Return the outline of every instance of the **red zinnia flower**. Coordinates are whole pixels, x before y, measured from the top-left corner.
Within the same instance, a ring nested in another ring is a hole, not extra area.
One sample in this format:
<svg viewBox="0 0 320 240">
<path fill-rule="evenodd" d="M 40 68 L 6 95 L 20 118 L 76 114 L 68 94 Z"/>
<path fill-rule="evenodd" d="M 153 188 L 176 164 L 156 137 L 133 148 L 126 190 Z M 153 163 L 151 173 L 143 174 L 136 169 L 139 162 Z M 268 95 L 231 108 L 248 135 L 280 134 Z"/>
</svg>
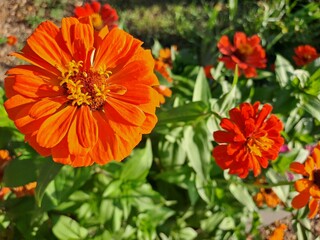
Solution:
<svg viewBox="0 0 320 240">
<path fill-rule="evenodd" d="M 303 66 L 313 61 L 320 56 L 318 54 L 316 49 L 313 47 L 309 45 L 302 45 L 295 48 L 294 51 L 296 55 L 297 56 L 293 56 L 293 60 L 294 60 L 297 66 Z"/>
<path fill-rule="evenodd" d="M 236 32 L 234 36 L 234 45 L 231 44 L 228 37 L 225 35 L 222 36 L 217 45 L 220 52 L 224 55 L 218 60 L 225 63 L 225 64 L 228 69 L 235 70 L 236 65 L 238 65 L 239 71 L 239 75 L 243 74 L 248 78 L 257 76 L 256 68 L 266 68 L 266 56 L 265 51 L 260 44 L 260 38 L 256 35 L 251 37 L 247 37 L 245 33 L 240 32 Z"/>
<path fill-rule="evenodd" d="M 91 18 L 94 27 L 98 30 L 100 30 L 103 26 L 107 25 L 109 29 L 110 30 L 116 27 L 117 27 L 117 22 L 119 18 L 117 13 L 115 9 L 110 6 L 109 4 L 105 4 L 101 7 L 100 3 L 96 1 L 92 1 L 91 4 L 87 3 L 84 4 L 84 6 L 80 6 L 75 8 L 74 13 L 77 18 L 88 16 Z"/>
<path fill-rule="evenodd" d="M 320 142 L 313 150 L 313 151 L 304 164 L 297 162 L 293 162 L 290 166 L 290 170 L 303 176 L 303 178 L 296 181 L 294 186 L 295 186 L 296 191 L 300 193 L 292 199 L 292 206 L 297 209 L 299 209 L 303 207 L 309 203 L 309 213 L 308 217 L 313 219 L 319 211 L 320 195 Z"/>
<path fill-rule="evenodd" d="M 268 104 L 263 105 L 260 111 L 259 109 L 260 103 L 257 102 L 252 105 L 248 103 L 242 103 L 239 108 L 234 108 L 229 111 L 230 119 L 226 118 L 222 118 L 220 125 L 226 131 L 218 131 L 214 132 L 214 137 L 215 141 L 222 144 L 215 147 L 213 151 L 213 155 L 218 165 L 223 169 L 229 169 L 229 174 L 236 174 L 243 179 L 247 176 L 250 170 L 253 170 L 254 176 L 260 175 L 261 167 L 266 168 L 268 165 L 268 160 L 275 160 L 284 141 L 280 134 L 283 127 L 282 123 L 274 114 L 267 118 L 272 110 L 272 106 Z"/>
<path fill-rule="evenodd" d="M 7 44 L 11 46 L 15 45 L 17 42 L 17 37 L 11 35 L 7 37 Z"/>
<path fill-rule="evenodd" d="M 53 161 L 74 166 L 87 166 L 94 163 L 105 164 L 112 160 L 121 160 L 130 154 L 132 150 L 140 141 L 143 134 L 150 133 L 157 121 L 155 109 L 159 104 L 158 92 L 152 87 L 159 84 L 153 71 L 154 61 L 150 51 L 142 48 L 142 42 L 134 38 L 127 33 L 117 28 L 109 32 L 107 27 L 96 33 L 88 17 L 79 19 L 73 18 L 63 18 L 60 29 L 50 21 L 43 22 L 28 39 L 26 44 L 21 53 L 11 54 L 32 64 L 14 67 L 7 72 L 8 76 L 5 80 L 5 88 L 8 99 L 5 104 L 8 115 L 14 121 L 16 126 L 25 136 L 25 140 L 43 156 L 53 155 Z"/>
</svg>

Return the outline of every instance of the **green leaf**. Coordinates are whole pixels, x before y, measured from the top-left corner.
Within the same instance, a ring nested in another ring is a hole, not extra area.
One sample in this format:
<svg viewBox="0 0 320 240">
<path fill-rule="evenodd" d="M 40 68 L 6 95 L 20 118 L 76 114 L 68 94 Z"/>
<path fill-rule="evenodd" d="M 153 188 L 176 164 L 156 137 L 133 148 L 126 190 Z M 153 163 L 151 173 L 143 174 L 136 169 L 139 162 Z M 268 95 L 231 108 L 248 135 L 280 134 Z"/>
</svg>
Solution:
<svg viewBox="0 0 320 240">
<path fill-rule="evenodd" d="M 238 0 L 229 0 L 229 19 L 232 21 L 235 17 L 237 13 L 238 4 Z"/>
<path fill-rule="evenodd" d="M 148 174 L 150 167 L 151 167 L 153 158 L 151 145 L 151 141 L 149 138 L 146 143 L 146 145 L 144 149 L 138 149 L 134 150 L 133 154 L 128 158 L 123 167 L 123 169 L 121 173 L 120 179 L 124 180 L 141 180 L 145 178 Z"/>
<path fill-rule="evenodd" d="M 211 156 L 211 146 L 207 130 L 206 125 L 202 124 L 199 124 L 195 126 L 189 126 L 185 127 L 183 145 L 184 147 L 191 166 L 199 176 L 203 179 L 207 179 L 208 172 Z"/>
<path fill-rule="evenodd" d="M 211 98 L 210 88 L 208 84 L 208 80 L 207 79 L 203 68 L 200 68 L 199 72 L 197 76 L 193 93 L 193 97 L 192 101 L 194 102 L 198 101 L 202 101 L 207 104 L 209 103 L 209 99 Z"/>
<path fill-rule="evenodd" d="M 202 220 L 200 224 L 201 224 L 201 229 L 206 230 L 204 231 L 210 232 L 214 231 L 225 217 L 225 214 L 222 212 L 218 212 L 211 215 L 211 216 L 206 219 Z"/>
<path fill-rule="evenodd" d="M 184 122 L 185 123 L 195 121 L 200 118 L 208 115 L 207 110 L 208 112 L 208 108 L 207 106 L 204 102 L 200 101 L 196 102 L 191 102 L 179 107 L 177 107 L 167 111 L 162 111 L 157 114 L 158 116 L 158 122 L 157 126 L 161 126 L 170 123 Z"/>
<path fill-rule="evenodd" d="M 27 156 L 22 156 L 11 160 L 6 167 L 4 172 L 3 181 L 6 187 L 15 187 L 22 186 L 31 182 L 36 181 L 36 165 L 31 157 L 31 156 L 25 157 Z"/>
<path fill-rule="evenodd" d="M 257 211 L 257 208 L 251 196 L 248 191 L 248 189 L 240 185 L 239 185 L 232 183 L 229 187 L 230 191 L 237 200 L 245 206 L 251 211 Z"/>
<path fill-rule="evenodd" d="M 235 223 L 233 218 L 228 216 L 229 217 L 225 217 L 219 225 L 219 228 L 223 230 L 231 230 L 235 228 Z"/>
<path fill-rule="evenodd" d="M 302 97 L 302 107 L 310 114 L 319 121 L 320 121 L 320 110 L 319 112 L 320 106 L 320 99 L 317 97 L 311 95 L 303 94 Z"/>
<path fill-rule="evenodd" d="M 56 176 L 61 169 L 63 165 L 61 164 L 56 163 L 51 160 L 51 159 L 44 164 L 40 171 L 39 178 L 38 176 L 37 182 L 37 186 L 35 190 L 35 198 L 38 206 L 40 207 L 42 202 L 42 200 L 48 185 Z"/>
<path fill-rule="evenodd" d="M 285 87 L 289 82 L 292 75 L 293 75 L 294 69 L 288 60 L 287 60 L 283 57 L 281 55 L 277 54 L 276 57 L 275 66 L 276 78 L 279 83 L 279 84 L 281 87 Z"/>
<path fill-rule="evenodd" d="M 63 216 L 54 216 L 53 218 L 53 222 L 54 222 L 52 230 L 54 235 L 59 239 L 64 240 L 78 240 L 76 239 L 82 240 L 87 238 L 88 234 L 88 230 L 80 225 L 78 222 L 69 217 L 65 216 L 61 215 Z"/>
</svg>

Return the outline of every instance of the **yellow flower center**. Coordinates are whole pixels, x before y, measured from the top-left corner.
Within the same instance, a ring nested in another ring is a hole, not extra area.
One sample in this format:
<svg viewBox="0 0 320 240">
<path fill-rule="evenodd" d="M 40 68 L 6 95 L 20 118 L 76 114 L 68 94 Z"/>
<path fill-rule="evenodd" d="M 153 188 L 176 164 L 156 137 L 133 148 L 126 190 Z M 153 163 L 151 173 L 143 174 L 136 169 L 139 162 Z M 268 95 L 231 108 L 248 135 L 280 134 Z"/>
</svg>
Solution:
<svg viewBox="0 0 320 240">
<path fill-rule="evenodd" d="M 62 75 L 60 85 L 66 90 L 67 98 L 70 99 L 70 104 L 78 106 L 85 105 L 90 106 L 91 110 L 101 110 L 103 106 L 111 92 L 115 94 L 119 94 L 122 95 L 126 92 L 126 88 L 115 84 L 111 85 L 108 83 L 108 79 L 113 72 L 107 70 L 106 67 L 101 67 L 99 71 L 95 72 L 91 70 L 87 71 L 82 71 L 83 61 L 76 62 L 73 60 L 67 64 L 67 71 L 62 71 Z"/>
<path fill-rule="evenodd" d="M 253 50 L 253 48 L 248 44 L 243 44 L 239 46 L 239 50 L 238 50 L 241 54 L 245 55 L 249 55 L 252 54 Z"/>
<path fill-rule="evenodd" d="M 103 26 L 103 21 L 101 15 L 97 13 L 94 13 L 90 15 L 91 20 L 94 27 L 94 28 L 98 30 L 102 28 Z"/>
<path fill-rule="evenodd" d="M 253 154 L 260 157 L 262 156 L 262 152 L 260 151 L 268 151 L 272 146 L 274 142 L 274 141 L 265 136 L 261 136 L 263 137 L 256 138 L 252 137 L 248 138 L 247 142 L 247 146 L 252 154 Z"/>
</svg>

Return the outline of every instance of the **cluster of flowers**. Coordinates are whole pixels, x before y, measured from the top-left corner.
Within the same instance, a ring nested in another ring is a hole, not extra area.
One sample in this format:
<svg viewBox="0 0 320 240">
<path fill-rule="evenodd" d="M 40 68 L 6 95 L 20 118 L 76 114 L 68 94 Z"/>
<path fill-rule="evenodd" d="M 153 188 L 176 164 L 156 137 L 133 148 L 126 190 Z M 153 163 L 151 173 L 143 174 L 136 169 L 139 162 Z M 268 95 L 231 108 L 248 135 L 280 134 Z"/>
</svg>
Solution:
<svg viewBox="0 0 320 240">
<path fill-rule="evenodd" d="M 161 49 L 158 59 L 154 59 L 150 51 L 142 48 L 142 42 L 117 27 L 118 16 L 115 10 L 108 5 L 101 6 L 98 2 L 93 1 L 75 9 L 75 17 L 63 18 L 60 28 L 48 21 L 41 24 L 28 39 L 21 52 L 12 53 L 12 55 L 31 64 L 17 66 L 9 70 L 5 83 L 5 90 L 8 99 L 5 103 L 6 111 L 17 127 L 25 136 L 25 140 L 42 156 L 51 156 L 55 162 L 71 165 L 75 167 L 91 165 L 95 163 L 105 164 L 112 160 L 120 161 L 129 155 L 133 148 L 140 142 L 142 135 L 150 133 L 157 122 L 156 107 L 165 102 L 164 97 L 170 97 L 173 92 L 165 85 L 160 85 L 154 71 L 160 74 L 171 84 L 170 70 L 172 66 L 171 49 Z M 222 118 L 220 125 L 222 129 L 213 133 L 214 139 L 218 144 L 213 150 L 213 158 L 222 169 L 228 169 L 230 173 L 245 179 L 251 170 L 256 178 L 261 172 L 261 168 L 267 168 L 269 161 L 277 158 L 284 141 L 281 135 L 283 125 L 279 118 L 272 114 L 272 105 L 256 103 L 244 103 L 229 111 L 229 118 Z M 257 76 L 257 69 L 266 68 L 266 54 L 257 35 L 250 37 L 241 32 L 236 32 L 232 45 L 227 36 L 222 36 L 217 46 L 221 54 L 219 61 L 223 61 L 227 69 L 235 70 L 238 65 L 238 74 L 249 78 Z M 292 163 L 291 170 L 305 177 L 295 183 L 295 187 L 299 194 L 292 202 L 293 207 L 300 208 L 309 203 L 310 219 L 318 212 L 320 196 L 320 145 L 315 148 L 305 164 Z M 298 66 L 303 66 L 320 56 L 312 46 L 300 46 L 295 49 L 294 60 Z M 263 189 L 255 198 L 261 202 L 263 198 L 273 207 L 281 201 L 269 202 L 268 195 L 272 190 Z"/>
</svg>

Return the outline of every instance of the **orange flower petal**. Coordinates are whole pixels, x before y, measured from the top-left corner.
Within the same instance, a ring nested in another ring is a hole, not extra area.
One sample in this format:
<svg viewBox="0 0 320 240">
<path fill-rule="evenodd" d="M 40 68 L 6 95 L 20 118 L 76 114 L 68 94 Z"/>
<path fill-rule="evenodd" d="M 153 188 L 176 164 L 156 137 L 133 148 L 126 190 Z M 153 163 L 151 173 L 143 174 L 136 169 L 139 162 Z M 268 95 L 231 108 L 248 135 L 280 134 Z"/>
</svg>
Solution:
<svg viewBox="0 0 320 240">
<path fill-rule="evenodd" d="M 114 98 L 110 98 L 106 105 L 105 106 L 105 110 L 108 117 L 109 118 L 113 120 L 113 121 L 126 122 L 129 124 L 137 126 L 141 126 L 145 120 L 147 118 L 146 117 L 143 111 L 138 107 L 132 104 L 126 103 L 122 101 L 120 101 Z"/>
<path fill-rule="evenodd" d="M 103 65 L 111 69 L 115 68 L 120 65 L 124 66 L 123 65 L 129 58 L 133 56 L 142 43 L 136 39 L 135 39 L 130 35 L 124 32 L 119 29 L 113 29 L 102 41 L 99 47 L 97 48 L 93 68 L 96 69 L 100 66 Z"/>
<path fill-rule="evenodd" d="M 310 196 L 310 195 L 308 190 L 304 191 L 299 194 L 295 197 L 293 198 L 292 203 L 292 207 L 298 209 L 299 209 L 305 206 L 305 204 L 306 206 L 309 200 Z"/>
<path fill-rule="evenodd" d="M 295 182 L 295 187 L 296 191 L 301 192 L 305 190 L 310 188 L 311 187 L 313 183 L 310 180 L 306 179 L 300 179 Z"/>
<path fill-rule="evenodd" d="M 290 171 L 300 174 L 305 175 L 306 177 L 307 173 L 304 168 L 304 165 L 298 162 L 292 162 L 290 165 Z"/>
<path fill-rule="evenodd" d="M 42 23 L 37 27 L 35 31 L 27 40 L 28 44 L 33 51 L 33 52 L 53 66 L 63 66 L 72 60 L 70 55 L 64 52 L 60 46 L 64 44 L 61 40 L 57 42 L 59 32 L 59 28 L 56 25 L 49 21 L 47 21 Z"/>
<path fill-rule="evenodd" d="M 318 212 L 319 208 L 319 200 L 315 199 L 316 198 L 311 198 L 310 202 L 309 203 L 309 211 L 308 218 L 311 219 L 315 217 Z"/>
<path fill-rule="evenodd" d="M 79 139 L 79 143 L 84 147 L 91 147 L 95 145 L 98 139 L 98 127 L 95 118 L 93 118 L 92 113 L 89 108 L 90 107 L 84 106 L 79 108 L 78 108 L 76 116 L 77 117 L 77 121 L 76 134 Z"/>
<path fill-rule="evenodd" d="M 37 135 L 37 139 L 36 139 L 40 146 L 48 148 L 51 148 L 57 145 L 67 133 L 69 129 L 70 125 L 72 121 L 77 108 L 75 107 L 67 106 L 69 107 L 64 108 L 48 118 L 44 122 L 41 126 Z"/>
<path fill-rule="evenodd" d="M 58 96 L 60 97 L 50 98 L 45 98 L 33 104 L 34 105 L 30 108 L 29 115 L 30 117 L 36 119 L 49 115 L 51 115 L 57 111 L 62 105 L 64 103 L 68 101 L 68 99 L 64 96 Z"/>
</svg>

